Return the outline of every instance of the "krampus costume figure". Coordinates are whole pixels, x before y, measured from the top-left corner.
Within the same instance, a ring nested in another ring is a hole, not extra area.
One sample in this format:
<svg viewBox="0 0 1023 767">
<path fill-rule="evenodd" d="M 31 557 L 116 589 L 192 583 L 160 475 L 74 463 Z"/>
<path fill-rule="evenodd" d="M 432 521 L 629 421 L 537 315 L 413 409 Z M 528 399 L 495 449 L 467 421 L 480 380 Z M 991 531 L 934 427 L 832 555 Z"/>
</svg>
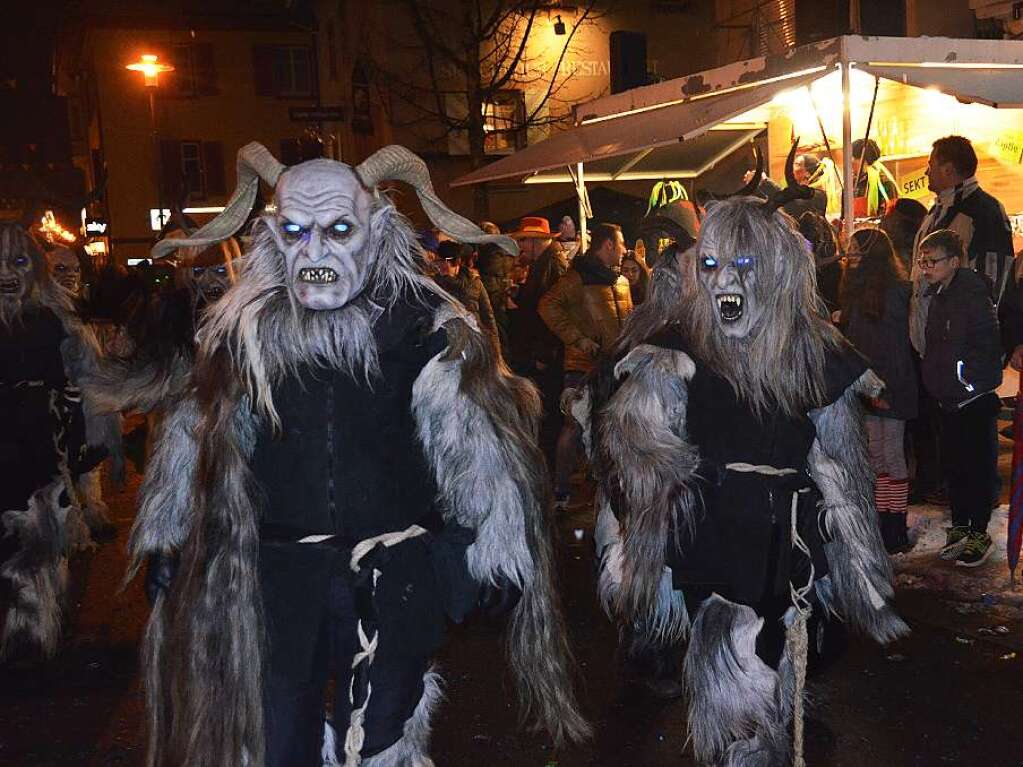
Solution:
<svg viewBox="0 0 1023 767">
<path fill-rule="evenodd" d="M 859 395 L 877 395 L 882 384 L 824 319 L 815 291 L 813 259 L 790 218 L 776 209 L 796 191 L 788 191 L 767 203 L 748 197 L 717 202 L 707 211 L 696 246 L 684 253 L 668 252 L 654 280 L 650 299 L 629 319 L 615 358 L 593 385 L 593 445 L 602 482 L 596 536 L 602 567 L 599 586 L 603 602 L 645 641 L 656 646 L 689 636 L 682 677 L 688 692 L 690 730 L 698 759 L 704 764 L 779 766 L 802 762 L 802 697 L 808 646 L 820 642 L 829 612 L 885 643 L 908 630 L 891 608 L 891 570 L 877 530 Z"/>
<path fill-rule="evenodd" d="M 368 766 L 433 765 L 427 753 L 430 716 L 442 693 L 430 659 L 442 642 L 446 614 L 458 620 L 479 602 L 494 609 L 516 603 L 510 626 L 510 657 L 524 704 L 559 739 L 587 733 L 569 685 L 566 637 L 551 585 L 551 552 L 545 523 L 546 481 L 535 441 L 539 404 L 533 387 L 509 373 L 471 322 L 414 264 L 416 241 L 411 227 L 376 186 L 389 178 L 411 183 L 433 222 L 463 242 L 515 244 L 483 232 L 445 208 L 434 194 L 423 161 L 399 147 L 384 148 L 356 168 L 321 158 L 286 169 L 256 143 L 239 152 L 239 186 L 224 213 L 182 243 L 203 247 L 233 234 L 248 214 L 262 178 L 275 189 L 276 213 L 256 221 L 238 281 L 205 315 L 195 367 L 185 396 L 169 415 L 143 488 L 141 508 L 131 543 L 136 568 L 151 554 L 150 581 L 166 584 L 150 619 L 144 649 L 150 718 L 150 765 L 314 765 L 325 763 Z M 324 739 L 324 697 L 330 670 L 337 673 L 333 723 Z M 171 557 L 181 558 L 175 576 L 166 578 Z M 163 241 L 153 251 L 158 257 L 178 243 Z"/>
<path fill-rule="evenodd" d="M 7 607 L 0 637 L 0 658 L 24 652 L 52 655 L 58 643 L 67 584 L 67 548 L 91 546 L 89 531 L 83 521 L 74 482 L 102 458 L 102 423 L 87 425 L 76 380 L 96 360 L 96 342 L 72 310 L 70 294 L 51 280 L 43 252 L 21 225 L 3 222 L 0 226 L 0 423 L 0 528 L 0 599 Z"/>
<path fill-rule="evenodd" d="M 79 477 L 76 484 L 79 501 L 86 522 L 94 539 L 99 540 L 110 540 L 116 536 L 116 528 L 109 517 L 109 510 L 102 496 L 101 467 L 97 466 Z M 102 441 L 113 459 L 110 466 L 113 478 L 118 482 L 123 481 L 124 463 L 121 436 L 121 423 L 118 414 L 101 414 L 97 412 L 95 399 L 91 396 L 85 396 L 83 402 L 86 412 L 87 435 L 90 442 Z M 77 307 L 81 307 L 84 300 L 81 263 L 78 253 L 66 247 L 57 246 L 45 252 L 48 270 L 53 282 L 63 288 Z M 80 376 L 79 385 L 84 387 L 85 380 Z M 91 365 L 87 374 L 96 369 L 97 365 Z"/>
</svg>

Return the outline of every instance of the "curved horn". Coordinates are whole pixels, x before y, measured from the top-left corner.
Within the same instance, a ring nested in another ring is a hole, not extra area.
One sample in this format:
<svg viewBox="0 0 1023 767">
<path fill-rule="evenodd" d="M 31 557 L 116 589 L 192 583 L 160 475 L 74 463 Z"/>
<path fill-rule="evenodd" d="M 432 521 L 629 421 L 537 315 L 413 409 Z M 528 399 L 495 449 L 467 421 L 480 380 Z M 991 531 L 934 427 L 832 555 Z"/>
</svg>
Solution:
<svg viewBox="0 0 1023 767">
<path fill-rule="evenodd" d="M 458 241 L 476 244 L 493 243 L 513 255 L 518 255 L 518 245 L 513 239 L 505 235 L 488 235 L 470 221 L 450 210 L 439 198 L 434 191 L 427 167 L 421 158 L 402 146 L 390 145 L 380 149 L 356 167 L 356 173 L 367 188 L 374 191 L 378 184 L 386 180 L 398 180 L 410 184 L 415 190 L 426 214 L 435 225 Z"/>
<path fill-rule="evenodd" d="M 751 196 L 756 192 L 763 178 L 764 170 L 764 159 L 762 154 L 758 145 L 754 144 L 753 147 L 756 160 L 756 166 L 754 174 L 749 183 L 739 190 L 727 196 L 728 197 Z"/>
<path fill-rule="evenodd" d="M 798 136 L 794 141 L 787 157 L 785 167 L 785 174 L 787 185 L 785 189 L 775 192 L 764 204 L 764 210 L 769 214 L 782 207 L 788 203 L 800 199 L 809 199 L 813 197 L 813 189 L 797 182 L 794 176 L 793 165 L 799 140 Z"/>
<path fill-rule="evenodd" d="M 175 249 L 185 247 L 206 247 L 220 242 L 234 235 L 244 224 L 253 207 L 261 179 L 273 188 L 285 167 L 264 146 L 253 141 L 240 149 L 237 158 L 238 183 L 231 198 L 221 213 L 187 238 L 165 239 L 156 243 L 152 250 L 153 258 L 160 258 L 168 255 Z"/>
<path fill-rule="evenodd" d="M 787 186 L 792 187 L 799 186 L 799 182 L 795 179 L 794 172 L 794 162 L 800 137 L 796 137 L 794 140 L 786 159 L 785 168 L 785 175 Z"/>
</svg>

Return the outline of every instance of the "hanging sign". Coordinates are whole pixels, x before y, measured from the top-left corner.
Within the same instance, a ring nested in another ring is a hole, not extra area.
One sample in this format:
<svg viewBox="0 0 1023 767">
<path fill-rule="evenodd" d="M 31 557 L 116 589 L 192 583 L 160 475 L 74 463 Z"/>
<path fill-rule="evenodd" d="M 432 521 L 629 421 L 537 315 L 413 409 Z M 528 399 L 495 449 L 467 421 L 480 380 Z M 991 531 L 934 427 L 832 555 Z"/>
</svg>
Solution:
<svg viewBox="0 0 1023 767">
<path fill-rule="evenodd" d="M 930 194 L 926 172 L 926 165 L 917 170 L 900 176 L 898 180 L 899 196 L 915 199 L 920 199 L 926 197 Z"/>
<path fill-rule="evenodd" d="M 993 152 L 1001 161 L 1011 164 L 1019 164 L 1023 158 L 1023 132 L 1019 131 L 1008 131 L 996 137 L 992 146 Z"/>
</svg>

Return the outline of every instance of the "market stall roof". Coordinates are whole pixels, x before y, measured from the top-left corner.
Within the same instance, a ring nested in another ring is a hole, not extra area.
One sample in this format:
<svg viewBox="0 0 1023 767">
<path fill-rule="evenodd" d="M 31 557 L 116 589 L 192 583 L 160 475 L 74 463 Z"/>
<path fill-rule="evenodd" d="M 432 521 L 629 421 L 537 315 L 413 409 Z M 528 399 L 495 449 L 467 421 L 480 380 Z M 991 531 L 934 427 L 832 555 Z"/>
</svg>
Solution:
<svg viewBox="0 0 1023 767">
<path fill-rule="evenodd" d="M 1023 41 L 963 40 L 944 38 L 888 38 L 845 36 L 794 49 L 783 56 L 760 57 L 617 94 L 579 105 L 574 110 L 575 126 L 455 180 L 455 186 L 510 179 L 535 183 L 568 180 L 571 175 L 560 170 L 584 162 L 587 179 L 605 181 L 668 177 L 682 178 L 698 176 L 764 126 L 750 123 L 738 124 L 727 122 L 769 102 L 780 92 L 803 86 L 834 71 L 839 64 L 847 63 L 872 75 L 923 88 L 938 90 L 965 101 L 1006 108 L 1023 106 L 1023 71 Z M 680 151 L 679 142 L 692 144 Z"/>
</svg>

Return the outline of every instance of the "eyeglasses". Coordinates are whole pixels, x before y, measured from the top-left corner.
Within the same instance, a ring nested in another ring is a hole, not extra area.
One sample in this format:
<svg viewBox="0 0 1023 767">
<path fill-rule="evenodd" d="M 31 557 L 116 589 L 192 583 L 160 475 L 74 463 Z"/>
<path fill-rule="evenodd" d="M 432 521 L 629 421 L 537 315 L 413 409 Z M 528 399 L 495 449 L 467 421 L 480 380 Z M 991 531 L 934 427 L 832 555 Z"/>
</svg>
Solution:
<svg viewBox="0 0 1023 767">
<path fill-rule="evenodd" d="M 916 263 L 921 267 L 927 269 L 931 269 L 939 263 L 953 257 L 949 256 L 944 256 L 939 258 L 917 258 Z"/>
</svg>

